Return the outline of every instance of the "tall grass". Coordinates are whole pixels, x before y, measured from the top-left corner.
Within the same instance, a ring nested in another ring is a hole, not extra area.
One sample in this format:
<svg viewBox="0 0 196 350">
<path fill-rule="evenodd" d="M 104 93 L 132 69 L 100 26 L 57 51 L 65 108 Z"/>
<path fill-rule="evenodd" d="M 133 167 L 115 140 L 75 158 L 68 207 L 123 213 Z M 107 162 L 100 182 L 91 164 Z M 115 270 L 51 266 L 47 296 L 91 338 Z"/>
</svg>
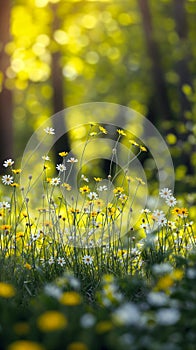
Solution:
<svg viewBox="0 0 196 350">
<path fill-rule="evenodd" d="M 144 180 L 138 177 L 133 178 L 127 169 L 133 160 L 129 155 L 123 174 L 115 166 L 118 144 L 121 138 L 126 136 L 123 130 L 117 130 L 118 136 L 111 156 L 107 181 L 89 174 L 79 174 L 77 192 L 72 187 L 70 181 L 74 167 L 78 165 L 82 168 L 83 158 L 91 138 L 95 132 L 90 127 L 80 160 L 70 157 L 65 150 L 59 153 L 63 161 L 55 166 L 59 174 L 49 174 L 49 156 L 43 155 L 45 162 L 41 177 L 34 179 L 30 174 L 26 188 L 19 183 L 21 170 L 13 167 L 15 161 L 9 160 L 3 162 L 9 173 L 2 177 L 3 186 L 1 195 L 0 210 L 0 335 L 2 339 L 2 348 L 11 350 L 36 349 L 58 350 L 63 347 L 70 350 L 105 349 L 122 349 L 126 346 L 136 349 L 193 349 L 195 320 L 190 321 L 189 331 L 190 337 L 187 347 L 180 347 L 184 342 L 177 327 L 182 331 L 185 326 L 183 320 L 191 315 L 191 309 L 195 304 L 195 297 L 189 289 L 196 276 L 195 263 L 195 253 L 196 237 L 194 230 L 194 224 L 189 218 L 188 208 L 177 207 L 177 200 L 170 189 L 165 188 L 160 190 L 159 195 L 163 202 L 163 208 L 155 209 L 144 208 L 138 211 L 137 198 L 141 196 Z M 130 144 L 137 148 L 136 157 L 147 149 L 132 139 Z M 35 195 L 41 198 L 42 207 L 31 209 L 31 199 L 35 200 Z M 34 192 L 35 181 L 42 181 L 44 192 L 40 194 Z M 190 299 L 190 307 L 184 303 L 186 292 Z M 108 133 L 102 126 L 98 126 L 98 133 Z M 135 212 L 138 217 L 134 225 L 132 221 Z M 175 340 L 170 340 L 173 333 Z"/>
</svg>

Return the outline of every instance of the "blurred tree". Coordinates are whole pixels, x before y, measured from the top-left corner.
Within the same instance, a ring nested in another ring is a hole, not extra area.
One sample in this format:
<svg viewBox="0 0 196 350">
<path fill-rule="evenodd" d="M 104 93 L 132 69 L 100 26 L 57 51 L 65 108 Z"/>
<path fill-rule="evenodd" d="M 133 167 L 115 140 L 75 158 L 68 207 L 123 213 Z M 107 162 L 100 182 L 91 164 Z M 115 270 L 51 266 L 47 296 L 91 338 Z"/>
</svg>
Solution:
<svg viewBox="0 0 196 350">
<path fill-rule="evenodd" d="M 65 82 L 63 78 L 61 63 L 62 65 L 62 54 L 59 45 L 54 45 L 51 55 L 51 80 L 53 91 L 53 113 L 55 114 L 61 111 L 65 108 L 65 98 L 64 96 Z M 52 27 L 51 25 L 52 30 L 51 37 L 53 37 L 55 32 L 61 29 L 62 25 L 61 20 L 58 15 L 58 3 L 53 3 L 55 4 L 51 4 L 52 16 Z M 59 162 L 60 158 L 58 155 L 58 153 L 65 150 L 67 151 L 70 149 L 69 142 L 68 134 L 65 136 L 67 137 L 63 136 L 55 143 L 54 147 L 56 162 Z M 53 126 L 57 135 L 62 131 L 65 135 L 65 130 L 66 130 L 64 121 L 61 117 L 53 121 Z"/>
<path fill-rule="evenodd" d="M 187 141 L 191 131 L 186 128 L 188 120 L 187 116 L 187 112 L 190 112 L 192 108 L 192 104 L 190 100 L 184 90 L 184 88 L 188 86 L 189 90 L 193 88 L 192 80 L 189 69 L 190 60 L 191 56 L 191 50 L 189 45 L 188 36 L 188 25 L 187 23 L 185 6 L 186 0 L 173 0 L 174 17 L 176 25 L 176 31 L 178 35 L 179 41 L 178 45 L 179 47 L 179 58 L 176 64 L 176 70 L 179 77 L 178 82 L 178 93 L 180 105 L 180 109 L 179 118 L 184 125 L 183 133 L 177 129 L 176 131 L 181 141 Z M 194 174 L 195 170 L 191 162 L 190 153 L 194 151 L 196 145 L 189 145 L 189 147 L 182 147 L 181 154 L 181 161 L 187 168 L 187 173 Z"/>
<path fill-rule="evenodd" d="M 194 142 L 194 118 L 196 107 L 194 91 L 195 57 L 195 40 L 196 36 L 195 17 L 196 13 L 195 0 L 162 0 L 158 1 L 150 0 L 115 1 L 88 1 L 28 0 L 16 0 L 12 2 L 11 21 L 11 32 L 12 40 L 6 47 L 6 52 L 10 57 L 10 64 L 9 68 L 3 68 L 9 78 L 3 86 L 12 88 L 14 108 L 13 118 L 15 143 L 14 148 L 15 158 L 20 156 L 32 132 L 53 114 L 67 107 L 93 101 L 101 101 L 112 102 L 128 106 L 149 117 L 165 137 L 169 145 L 172 156 L 177 167 L 183 162 L 184 172 L 178 171 L 179 182 L 185 177 L 188 154 L 192 152 L 191 146 Z M 60 150 L 69 150 L 68 142 L 74 144 L 79 135 L 70 132 L 70 141 L 65 136 L 55 146 L 55 155 Z M 9 97 L 3 98 L 0 109 L 11 108 L 10 98 L 11 94 L 7 91 Z M 4 128 L 8 120 L 4 113 L 0 120 L 0 135 L 5 135 Z M 9 21 L 1 19 L 0 26 L 7 26 L 4 36 L 8 34 Z M 63 130 L 70 124 L 67 120 L 67 125 L 53 125 L 58 134 L 58 126 Z M 9 146 L 8 141 L 6 146 L 1 145 L 1 155 L 3 150 L 7 151 Z M 191 163 L 196 165 L 196 158 L 191 155 Z M 6 16 L 1 5 L 1 18 Z M 10 1 L 0 1 L 5 7 Z M 182 156 L 182 149 L 186 149 L 186 157 Z M 73 116 L 80 124 L 80 116 Z M 10 132 L 6 137 L 6 141 L 10 139 Z M 4 139 L 0 136 L 0 143 Z M 187 127 L 191 133 L 186 132 Z M 192 55 L 190 58 L 190 46 Z M 6 67 L 9 63 L 7 58 Z"/>
<path fill-rule="evenodd" d="M 172 112 L 171 110 L 167 92 L 167 88 L 164 76 L 159 50 L 155 37 L 154 33 L 153 28 L 151 13 L 148 0 L 138 0 L 138 2 L 142 17 L 143 21 L 142 21 L 144 33 L 146 40 L 146 44 L 149 56 L 151 60 L 152 76 L 152 80 L 154 85 L 153 88 L 153 96 L 151 100 L 150 111 L 154 114 L 150 116 L 156 124 L 156 119 L 160 117 L 166 120 L 171 118 Z"/>
<path fill-rule="evenodd" d="M 188 40 L 188 27 L 187 23 L 185 6 L 186 0 L 173 0 L 174 12 L 174 16 L 176 24 L 176 29 L 179 39 L 180 53 L 179 58 L 176 69 L 179 77 L 179 97 L 181 108 L 181 115 L 185 122 L 187 117 L 185 116 L 186 112 L 191 110 L 191 105 L 190 101 L 187 97 L 183 90 L 183 85 L 188 85 L 192 87 L 192 83 L 189 68 L 189 63 L 191 54 L 189 45 Z"/>
<path fill-rule="evenodd" d="M 9 56 L 6 52 L 6 45 L 10 39 L 10 17 L 11 5 L 9 0 L 0 0 L 0 173 L 4 172 L 2 164 L 5 159 L 13 156 L 12 116 L 13 111 L 12 110 L 12 93 L 10 89 L 6 86 L 7 80 L 6 72 L 9 65 Z"/>
</svg>

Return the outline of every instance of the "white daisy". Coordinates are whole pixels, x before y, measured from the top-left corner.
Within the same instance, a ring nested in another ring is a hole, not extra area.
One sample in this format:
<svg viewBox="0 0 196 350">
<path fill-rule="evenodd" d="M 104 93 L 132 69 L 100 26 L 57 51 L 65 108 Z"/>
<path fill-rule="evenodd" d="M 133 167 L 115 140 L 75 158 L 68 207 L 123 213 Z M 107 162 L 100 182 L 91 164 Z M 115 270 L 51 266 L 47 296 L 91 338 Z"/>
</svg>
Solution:
<svg viewBox="0 0 196 350">
<path fill-rule="evenodd" d="M 151 228 L 149 224 L 147 223 L 143 223 L 139 226 L 144 229 L 146 233 L 147 234 L 151 232 Z"/>
<path fill-rule="evenodd" d="M 14 163 L 15 162 L 11 159 L 7 159 L 9 160 L 4 161 L 3 166 L 7 168 L 8 167 L 13 165 Z"/>
<path fill-rule="evenodd" d="M 134 257 L 135 256 L 139 255 L 140 252 L 136 247 L 131 249 L 131 253 Z"/>
<path fill-rule="evenodd" d="M 0 202 L 0 209 L 9 209 L 10 208 L 10 204 L 8 202 L 2 201 L 4 202 Z"/>
<path fill-rule="evenodd" d="M 66 263 L 64 258 L 60 257 L 57 259 L 57 264 L 61 266 L 64 266 Z"/>
<path fill-rule="evenodd" d="M 43 130 L 48 134 L 52 135 L 55 134 L 55 129 L 51 128 L 52 127 L 48 127 Z"/>
<path fill-rule="evenodd" d="M 51 284 L 47 284 L 46 286 L 45 284 L 44 291 L 46 294 L 55 298 L 58 299 L 60 298 L 62 293 L 60 289 L 61 288 L 59 288 L 55 285 Z"/>
<path fill-rule="evenodd" d="M 181 315 L 179 310 L 175 308 L 162 308 L 158 310 L 156 314 L 156 322 L 160 325 L 166 326 L 170 326 L 176 324 L 180 318 Z"/>
<path fill-rule="evenodd" d="M 89 255 L 85 255 L 82 259 L 85 264 L 88 265 L 92 265 L 93 263 L 93 257 L 92 257 Z"/>
<path fill-rule="evenodd" d="M 72 157 L 66 161 L 69 163 L 74 163 L 78 162 L 78 159 L 76 159 L 73 157 Z"/>
<path fill-rule="evenodd" d="M 88 328 L 92 327 L 95 324 L 96 320 L 94 316 L 95 315 L 93 315 L 89 313 L 85 313 L 87 314 L 83 314 L 80 320 L 80 323 L 83 328 Z"/>
<path fill-rule="evenodd" d="M 95 192 L 91 192 L 88 194 L 88 198 L 91 200 L 95 200 L 98 199 L 98 194 Z"/>
<path fill-rule="evenodd" d="M 118 307 L 114 312 L 113 315 L 112 315 L 115 322 L 120 325 L 124 325 L 128 326 L 133 325 L 138 325 L 141 321 L 141 316 L 139 308 L 134 304 L 130 302 L 127 302 Z"/>
<path fill-rule="evenodd" d="M 120 193 L 119 198 L 121 201 L 125 201 L 127 199 L 127 195 L 125 194 L 121 194 Z"/>
<path fill-rule="evenodd" d="M 58 164 L 56 167 L 56 169 L 60 171 L 61 172 L 65 171 L 66 169 L 65 165 L 63 164 Z"/>
<path fill-rule="evenodd" d="M 48 156 L 42 156 L 42 159 L 45 161 L 50 161 L 50 157 Z"/>
<path fill-rule="evenodd" d="M 175 197 L 173 196 L 169 197 L 166 199 L 166 204 L 170 207 L 174 207 L 176 205 L 177 201 Z"/>
<path fill-rule="evenodd" d="M 38 239 L 40 238 L 41 233 L 40 230 L 37 234 L 33 234 L 31 238 L 31 241 L 34 242 Z"/>
<path fill-rule="evenodd" d="M 159 193 L 161 198 L 165 198 L 165 199 L 171 196 L 172 196 L 172 191 L 171 190 L 167 188 L 162 188 L 164 189 L 161 189 Z"/>
<path fill-rule="evenodd" d="M 58 177 L 54 178 L 52 178 L 50 183 L 51 183 L 52 186 L 58 186 L 60 183 L 60 178 Z"/>
<path fill-rule="evenodd" d="M 157 220 L 164 218 L 165 218 L 165 213 L 164 215 L 163 211 L 156 209 L 158 210 L 154 210 L 152 214 L 153 214 L 153 217 Z"/>
<path fill-rule="evenodd" d="M 160 306 L 158 307 L 165 305 L 169 302 L 169 296 L 162 292 L 150 292 L 147 297 L 148 302 L 152 305 L 155 306 Z"/>
<path fill-rule="evenodd" d="M 10 175 L 6 175 L 2 176 L 2 181 L 4 185 L 11 185 L 13 182 L 13 177 Z"/>
<path fill-rule="evenodd" d="M 83 174 L 82 173 L 81 178 L 82 180 L 86 182 L 89 182 L 89 179 Z"/>
<path fill-rule="evenodd" d="M 107 191 L 108 189 L 106 185 L 102 185 L 104 186 L 100 186 L 96 189 L 101 192 L 103 191 Z"/>
<path fill-rule="evenodd" d="M 167 263 L 154 264 L 152 268 L 153 272 L 158 275 L 161 274 L 159 275 L 167 274 L 172 272 L 173 268 L 170 264 L 166 262 Z"/>
<path fill-rule="evenodd" d="M 194 222 L 193 221 L 189 221 L 191 222 L 188 222 L 184 225 L 185 227 L 189 227 L 193 226 Z"/>
<path fill-rule="evenodd" d="M 54 264 L 55 260 L 54 262 L 54 257 L 50 257 L 48 261 L 49 266 L 50 265 Z"/>
<path fill-rule="evenodd" d="M 77 290 L 80 289 L 80 282 L 77 278 L 73 276 L 69 276 L 69 280 L 70 286 Z"/>
<path fill-rule="evenodd" d="M 157 220 L 158 225 L 162 227 L 166 225 L 167 223 L 167 219 L 164 217 L 160 218 Z"/>
<path fill-rule="evenodd" d="M 147 208 L 143 209 L 142 208 L 141 213 L 149 214 L 151 211 Z"/>
</svg>

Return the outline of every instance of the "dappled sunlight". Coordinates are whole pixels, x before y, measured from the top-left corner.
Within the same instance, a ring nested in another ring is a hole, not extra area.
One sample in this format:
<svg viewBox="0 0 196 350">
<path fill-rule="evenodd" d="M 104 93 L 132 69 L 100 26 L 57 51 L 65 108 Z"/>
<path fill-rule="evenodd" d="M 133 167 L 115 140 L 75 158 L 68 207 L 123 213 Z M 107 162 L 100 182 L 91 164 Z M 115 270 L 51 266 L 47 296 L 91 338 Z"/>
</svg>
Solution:
<svg viewBox="0 0 196 350">
<path fill-rule="evenodd" d="M 195 180 L 196 158 L 196 95 L 195 90 L 196 0 L 131 0 L 7 0 L 1 1 L 0 22 L 0 350 L 194 350 L 196 342 L 196 292 L 196 203 Z"/>
</svg>

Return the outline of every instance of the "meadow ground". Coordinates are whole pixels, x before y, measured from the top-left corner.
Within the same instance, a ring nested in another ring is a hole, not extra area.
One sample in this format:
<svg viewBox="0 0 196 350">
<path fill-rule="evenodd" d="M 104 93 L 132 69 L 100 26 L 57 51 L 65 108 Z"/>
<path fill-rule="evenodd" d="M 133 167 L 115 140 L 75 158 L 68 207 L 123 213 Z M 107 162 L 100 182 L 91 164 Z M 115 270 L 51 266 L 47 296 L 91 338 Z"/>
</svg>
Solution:
<svg viewBox="0 0 196 350">
<path fill-rule="evenodd" d="M 44 191 L 41 196 L 42 207 L 31 209 L 31 200 L 38 196 L 33 189 L 34 179 L 29 175 L 27 187 L 21 189 L 19 182 L 21 170 L 14 167 L 14 161 L 10 159 L 4 162 L 7 172 L 2 178 L 0 213 L 0 350 L 118 350 L 122 349 L 147 350 L 195 350 L 196 338 L 196 237 L 193 219 L 195 207 L 189 208 L 179 205 L 171 189 L 161 188 L 158 195 L 164 206 L 153 210 L 147 207 L 137 211 L 138 219 L 134 225 L 130 225 L 134 212 L 134 204 L 144 183 L 142 178 L 133 178 L 127 172 L 122 176 L 113 176 L 112 162 L 107 184 L 99 177 L 90 178 L 88 174 L 81 174 L 78 183 L 78 194 L 73 194 L 69 179 L 73 167 L 78 163 L 78 159 L 68 156 L 66 152 L 61 151 L 62 163 L 55 165 L 59 176 L 49 177 L 49 157 L 45 155 L 42 177 Z M 147 151 L 145 147 L 132 140 L 132 144 L 138 149 L 138 154 Z M 99 127 L 99 132 L 106 133 L 104 127 Z M 124 136 L 123 131 L 119 130 L 119 137 Z M 68 162 L 71 169 L 66 173 Z"/>
</svg>

